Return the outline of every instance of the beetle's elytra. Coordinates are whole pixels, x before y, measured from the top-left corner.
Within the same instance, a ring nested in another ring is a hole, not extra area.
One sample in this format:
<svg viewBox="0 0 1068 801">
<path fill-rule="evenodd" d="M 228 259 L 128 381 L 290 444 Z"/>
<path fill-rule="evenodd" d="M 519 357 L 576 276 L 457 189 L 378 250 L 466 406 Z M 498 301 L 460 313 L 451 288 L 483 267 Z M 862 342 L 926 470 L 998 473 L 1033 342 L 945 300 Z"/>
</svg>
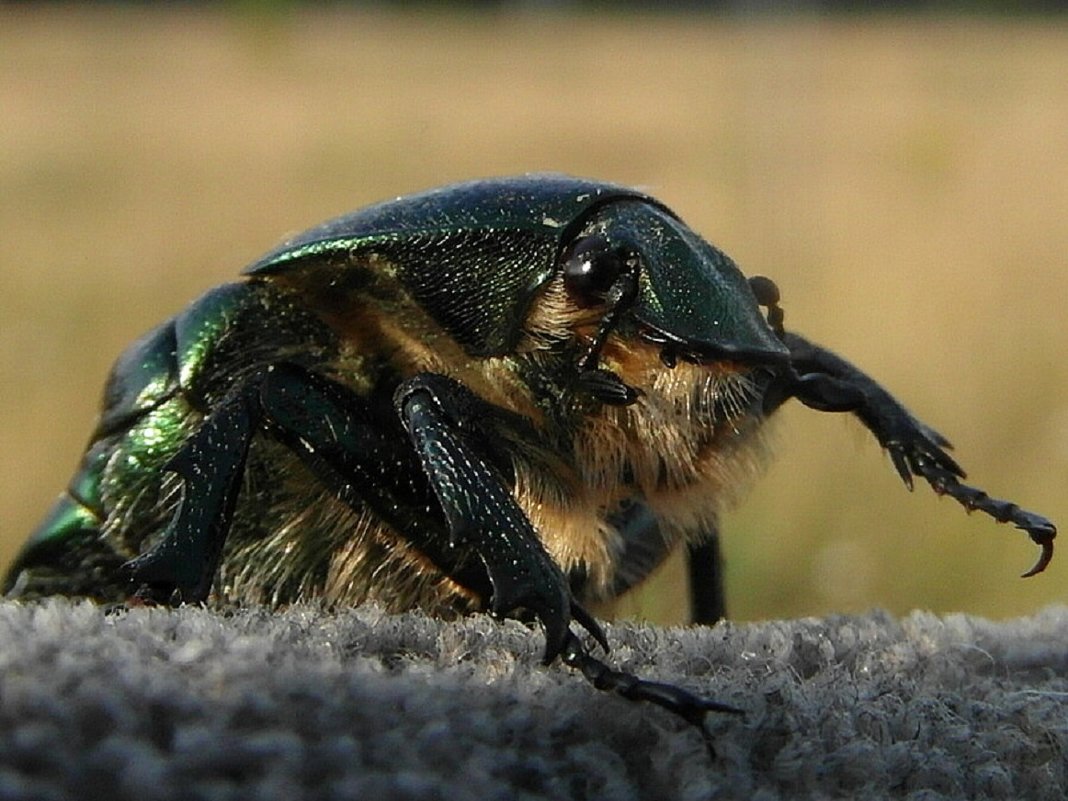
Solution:
<svg viewBox="0 0 1068 801">
<path fill-rule="evenodd" d="M 21 552 L 5 580 L 8 596 L 79 595 L 117 603 L 135 597 L 162 603 L 218 599 L 276 604 L 313 599 L 341 605 L 374 599 L 391 608 L 533 614 L 546 627 L 546 660 L 560 655 L 602 686 L 657 703 L 697 722 L 708 709 L 730 709 L 680 690 L 617 673 L 591 656 L 571 627 L 574 621 L 604 642 L 583 604 L 616 596 L 641 581 L 677 546 L 690 549 L 696 620 L 713 621 L 723 613 L 716 534 L 716 511 L 759 455 L 761 424 L 791 397 L 821 411 L 853 412 L 875 436 L 908 486 L 916 475 L 963 504 L 1024 529 L 1043 551 L 1029 575 L 1043 570 L 1052 556 L 1055 527 L 1047 520 L 961 483 L 963 472 L 946 452 L 947 440 L 915 418 L 874 380 L 836 355 L 783 328 L 777 288 L 767 278 L 746 279 L 730 259 L 695 233 L 658 200 L 621 186 L 552 174 L 469 182 L 381 203 L 306 231 L 248 267 L 243 281 L 215 288 L 130 346 L 111 370 L 97 427 L 70 486 Z"/>
</svg>

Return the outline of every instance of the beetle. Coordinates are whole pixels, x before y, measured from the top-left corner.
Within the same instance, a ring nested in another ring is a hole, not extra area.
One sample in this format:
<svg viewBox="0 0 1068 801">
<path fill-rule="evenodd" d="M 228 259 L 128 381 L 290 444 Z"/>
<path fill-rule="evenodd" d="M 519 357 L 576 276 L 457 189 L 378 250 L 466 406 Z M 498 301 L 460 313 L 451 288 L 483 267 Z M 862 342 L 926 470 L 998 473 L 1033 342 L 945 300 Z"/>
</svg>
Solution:
<svg viewBox="0 0 1068 801">
<path fill-rule="evenodd" d="M 587 605 L 617 596 L 639 583 L 676 547 L 689 548 L 695 621 L 710 622 L 724 615 L 716 513 L 762 458 L 761 426 L 789 398 L 820 411 L 851 412 L 874 434 L 909 489 L 917 476 L 956 501 L 1023 529 L 1043 549 L 1029 576 L 1050 563 L 1056 530 L 1051 521 L 966 485 L 944 437 L 911 415 L 885 388 L 839 356 L 784 328 L 778 290 L 767 277 L 746 278 L 729 257 L 696 234 L 659 200 L 624 186 L 558 175 L 532 175 L 461 183 L 380 203 L 298 234 L 245 269 L 245 280 L 216 287 L 131 345 L 116 361 L 105 388 L 101 414 L 75 477 L 10 567 L 3 590 L 14 599 L 65 593 L 106 602 L 187 603 L 209 599 L 279 605 L 309 599 L 342 606 L 372 599 L 394 610 L 421 607 L 439 615 L 481 610 L 534 618 L 545 628 L 545 663 L 561 657 L 600 687 L 659 704 L 698 724 L 708 710 L 738 711 L 690 692 L 614 670 L 593 656 L 574 627 L 608 647 Z"/>
</svg>

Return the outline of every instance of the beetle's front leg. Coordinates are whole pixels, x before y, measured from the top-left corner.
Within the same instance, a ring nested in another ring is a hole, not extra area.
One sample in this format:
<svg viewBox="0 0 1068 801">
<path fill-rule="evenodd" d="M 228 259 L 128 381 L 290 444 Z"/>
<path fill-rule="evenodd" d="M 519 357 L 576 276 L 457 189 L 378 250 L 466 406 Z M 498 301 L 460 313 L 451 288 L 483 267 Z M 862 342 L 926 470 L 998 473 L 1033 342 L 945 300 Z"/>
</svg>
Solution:
<svg viewBox="0 0 1068 801">
<path fill-rule="evenodd" d="M 795 334 L 787 332 L 782 336 L 790 350 L 793 369 L 776 377 L 766 395 L 765 412 L 771 411 L 789 397 L 794 397 L 810 407 L 825 411 L 848 411 L 855 414 L 888 452 L 897 471 L 908 488 L 912 488 L 914 475 L 925 479 L 937 493 L 951 496 L 969 510 L 977 509 L 1002 522 L 1010 522 L 1028 533 L 1032 540 L 1043 548 L 1038 561 L 1024 576 L 1031 576 L 1044 570 L 1051 560 L 1056 529 L 1052 522 L 1011 502 L 993 498 L 983 491 L 962 483 L 965 473 L 945 449 L 951 447 L 947 439 L 914 417 L 885 389 L 869 376 L 845 360 Z"/>
<path fill-rule="evenodd" d="M 435 374 L 422 374 L 402 383 L 395 395 L 395 404 L 447 521 L 452 546 L 472 549 L 484 563 L 492 585 L 492 611 L 500 616 L 522 607 L 534 613 L 543 623 L 546 633 L 545 663 L 551 662 L 561 651 L 571 635 L 569 625 L 572 616 L 607 648 L 604 636 L 596 622 L 573 600 L 564 574 L 543 547 L 534 529 L 487 455 L 489 444 L 479 429 L 478 416 L 487 412 L 486 405 L 454 380 Z"/>
</svg>

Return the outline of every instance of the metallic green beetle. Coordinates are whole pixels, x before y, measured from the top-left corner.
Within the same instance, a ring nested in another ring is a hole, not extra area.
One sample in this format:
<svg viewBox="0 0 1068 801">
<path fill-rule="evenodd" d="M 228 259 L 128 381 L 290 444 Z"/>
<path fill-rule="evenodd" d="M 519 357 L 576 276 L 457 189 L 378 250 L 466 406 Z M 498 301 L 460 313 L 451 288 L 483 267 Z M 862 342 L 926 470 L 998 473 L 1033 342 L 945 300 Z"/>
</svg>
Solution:
<svg viewBox="0 0 1068 801">
<path fill-rule="evenodd" d="M 696 620 L 713 621 L 724 613 L 715 529 L 718 507 L 759 460 L 761 423 L 791 396 L 816 410 L 853 412 L 879 440 L 908 486 L 917 475 L 965 505 L 1021 527 L 1043 548 L 1035 574 L 1051 559 L 1055 527 L 1047 520 L 960 483 L 963 472 L 944 450 L 947 440 L 911 416 L 886 390 L 841 358 L 783 329 L 777 289 L 767 278 L 750 279 L 656 199 L 624 187 L 554 174 L 469 182 L 379 204 L 310 229 L 250 266 L 245 281 L 217 287 L 133 344 L 117 361 L 106 386 L 101 417 L 75 478 L 11 567 L 4 590 L 11 596 L 82 595 L 116 603 L 135 597 L 161 603 L 221 599 L 279 604 L 312 598 L 345 605 L 373 598 L 394 609 L 420 607 L 442 614 L 478 609 L 534 615 L 547 630 L 546 661 L 561 656 L 603 686 L 665 706 L 693 720 L 722 705 L 611 670 L 590 656 L 572 628 L 573 620 L 604 641 L 585 605 L 617 596 L 642 580 L 676 547 L 690 548 Z"/>
</svg>

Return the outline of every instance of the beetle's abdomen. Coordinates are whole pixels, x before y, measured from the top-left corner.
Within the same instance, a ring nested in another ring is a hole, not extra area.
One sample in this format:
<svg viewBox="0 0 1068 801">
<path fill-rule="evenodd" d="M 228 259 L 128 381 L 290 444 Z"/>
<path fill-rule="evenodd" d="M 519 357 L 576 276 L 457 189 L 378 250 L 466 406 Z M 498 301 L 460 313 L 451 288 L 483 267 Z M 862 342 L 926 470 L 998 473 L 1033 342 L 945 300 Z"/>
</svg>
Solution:
<svg viewBox="0 0 1068 801">
<path fill-rule="evenodd" d="M 312 314 L 301 309 L 284 290 L 258 282 L 226 284 L 206 293 L 182 312 L 141 337 L 117 359 L 106 383 L 98 424 L 71 484 L 21 551 L 4 581 L 4 591 L 27 597 L 50 594 L 84 595 L 110 601 L 123 599 L 130 590 L 127 576 L 119 569 L 123 563 L 142 552 L 165 527 L 178 503 L 180 483 L 166 468 L 170 460 L 220 399 L 254 370 L 283 359 L 311 364 L 332 357 L 332 335 Z"/>
<path fill-rule="evenodd" d="M 121 601 L 122 593 L 114 585 L 113 578 L 125 560 L 101 539 L 101 520 L 98 513 L 66 491 L 59 497 L 44 520 L 25 544 L 7 573 L 1 591 L 10 597 L 29 599 L 58 594 L 93 597 L 105 601 Z M 75 478 L 83 483 L 90 478 L 81 469 Z"/>
<path fill-rule="evenodd" d="M 164 425 L 168 405 L 174 406 L 178 390 L 174 318 L 155 328 L 128 347 L 113 366 L 105 387 L 99 420 L 88 447 L 70 483 L 19 553 L 4 580 L 3 592 L 22 599 L 58 594 L 90 597 L 109 602 L 122 600 L 129 592 L 120 566 L 136 553 L 125 540 L 126 523 L 132 521 L 130 490 L 138 490 L 137 500 L 149 509 L 158 501 L 145 502 L 145 487 L 159 482 L 161 466 L 177 448 L 184 437 L 177 435 L 176 425 Z"/>
</svg>

